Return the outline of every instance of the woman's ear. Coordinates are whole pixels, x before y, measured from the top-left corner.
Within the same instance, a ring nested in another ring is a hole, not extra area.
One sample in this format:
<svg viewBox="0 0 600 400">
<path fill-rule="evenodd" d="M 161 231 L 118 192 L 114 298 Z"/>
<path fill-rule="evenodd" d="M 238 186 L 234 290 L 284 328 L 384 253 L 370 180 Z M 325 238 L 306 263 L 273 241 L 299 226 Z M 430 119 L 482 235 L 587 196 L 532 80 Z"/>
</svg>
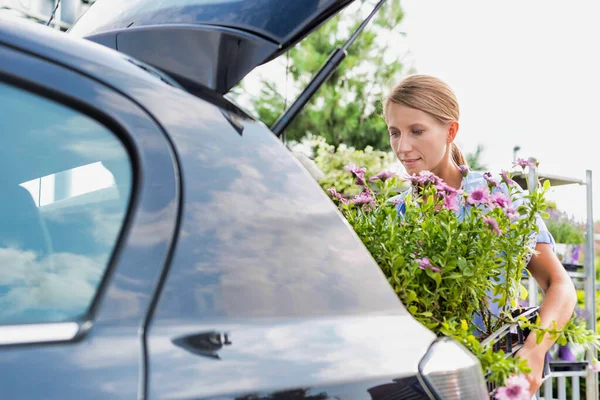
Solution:
<svg viewBox="0 0 600 400">
<path fill-rule="evenodd" d="M 459 127 L 459 125 L 457 121 L 452 121 L 449 125 L 448 129 L 448 133 L 447 142 L 448 144 L 453 142 L 455 140 Z"/>
</svg>

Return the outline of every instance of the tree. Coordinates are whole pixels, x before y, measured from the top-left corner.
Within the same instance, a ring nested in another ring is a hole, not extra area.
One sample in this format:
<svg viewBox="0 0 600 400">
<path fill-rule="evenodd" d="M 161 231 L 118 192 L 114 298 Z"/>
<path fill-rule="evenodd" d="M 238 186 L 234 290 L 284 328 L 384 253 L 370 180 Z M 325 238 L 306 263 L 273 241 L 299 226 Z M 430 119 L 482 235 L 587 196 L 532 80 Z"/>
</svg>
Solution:
<svg viewBox="0 0 600 400">
<path fill-rule="evenodd" d="M 481 154 L 485 148 L 481 145 L 477 145 L 477 147 L 474 153 L 467 153 L 465 156 L 470 168 L 473 170 L 480 171 L 485 170 L 488 168 L 485 164 L 481 162 Z"/>
<path fill-rule="evenodd" d="M 396 28 L 404 16 L 398 0 L 391 0 L 386 3 L 349 49 L 347 57 L 286 130 L 286 140 L 300 140 L 309 133 L 322 136 L 336 148 L 343 143 L 361 150 L 370 145 L 376 149 L 389 149 L 387 129 L 382 117 L 381 102 L 383 96 L 399 76 L 403 68 L 398 58 L 392 56 L 394 35 L 399 35 Z M 293 86 L 299 90 L 305 87 L 336 47 L 341 47 L 360 24 L 375 4 L 375 0 L 362 0 L 361 12 L 345 12 L 333 18 L 281 57 L 289 57 L 289 77 Z M 251 101 L 255 110 L 262 121 L 271 126 L 282 113 L 286 100 L 272 81 L 264 80 L 260 96 Z"/>
</svg>

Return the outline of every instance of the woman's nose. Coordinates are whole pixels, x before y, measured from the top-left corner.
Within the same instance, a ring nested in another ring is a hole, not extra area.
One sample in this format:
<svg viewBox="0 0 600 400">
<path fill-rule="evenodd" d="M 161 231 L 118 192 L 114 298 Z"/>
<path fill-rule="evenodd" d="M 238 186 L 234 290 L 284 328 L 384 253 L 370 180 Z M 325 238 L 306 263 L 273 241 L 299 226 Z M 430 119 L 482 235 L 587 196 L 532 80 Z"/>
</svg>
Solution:
<svg viewBox="0 0 600 400">
<path fill-rule="evenodd" d="M 396 141 L 396 149 L 395 147 L 396 152 L 400 154 L 404 153 L 408 153 L 412 150 L 412 146 L 410 142 L 409 138 L 404 137 L 400 138 Z"/>
</svg>

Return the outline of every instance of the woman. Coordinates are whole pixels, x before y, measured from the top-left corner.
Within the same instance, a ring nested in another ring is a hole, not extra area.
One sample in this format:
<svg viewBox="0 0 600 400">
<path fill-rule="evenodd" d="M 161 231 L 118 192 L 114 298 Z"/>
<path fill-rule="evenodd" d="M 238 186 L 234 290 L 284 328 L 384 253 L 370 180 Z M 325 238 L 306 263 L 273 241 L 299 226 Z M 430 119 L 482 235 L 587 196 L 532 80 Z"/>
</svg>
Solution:
<svg viewBox="0 0 600 400">
<path fill-rule="evenodd" d="M 476 187 L 486 184 L 484 174 L 474 171 L 463 175 L 467 162 L 454 141 L 459 130 L 459 106 L 456 98 L 451 89 L 442 81 L 434 77 L 422 75 L 414 75 L 406 78 L 397 84 L 384 101 L 384 114 L 390 137 L 390 144 L 396 155 L 409 174 L 417 174 L 421 171 L 426 170 L 433 172 L 451 186 L 468 192 Z M 561 329 L 571 317 L 577 300 L 574 285 L 553 250 L 554 243 L 542 220 L 538 218 L 540 230 L 535 247 L 538 253 L 532 256 L 526 266 L 546 295 L 540 310 L 541 326 L 550 327 L 554 320 Z M 531 371 L 527 378 L 530 384 L 530 390 L 532 397 L 541 384 L 545 355 L 555 342 L 547 334 L 539 346 L 534 335 L 529 335 L 518 355 L 527 360 Z"/>
</svg>

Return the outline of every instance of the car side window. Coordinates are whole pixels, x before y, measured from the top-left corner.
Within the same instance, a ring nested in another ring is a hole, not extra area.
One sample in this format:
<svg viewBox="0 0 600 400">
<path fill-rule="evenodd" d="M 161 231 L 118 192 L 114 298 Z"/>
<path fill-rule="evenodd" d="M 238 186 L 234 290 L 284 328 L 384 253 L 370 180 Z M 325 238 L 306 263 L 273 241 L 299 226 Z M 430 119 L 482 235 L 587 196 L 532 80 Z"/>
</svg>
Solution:
<svg viewBox="0 0 600 400">
<path fill-rule="evenodd" d="M 73 320 L 86 314 L 96 295 L 123 226 L 132 190 L 132 168 L 128 153 L 124 145 L 110 129 L 85 114 L 36 94 L 0 82 L 0 325 L 13 324 L 59 322 Z"/>
</svg>

